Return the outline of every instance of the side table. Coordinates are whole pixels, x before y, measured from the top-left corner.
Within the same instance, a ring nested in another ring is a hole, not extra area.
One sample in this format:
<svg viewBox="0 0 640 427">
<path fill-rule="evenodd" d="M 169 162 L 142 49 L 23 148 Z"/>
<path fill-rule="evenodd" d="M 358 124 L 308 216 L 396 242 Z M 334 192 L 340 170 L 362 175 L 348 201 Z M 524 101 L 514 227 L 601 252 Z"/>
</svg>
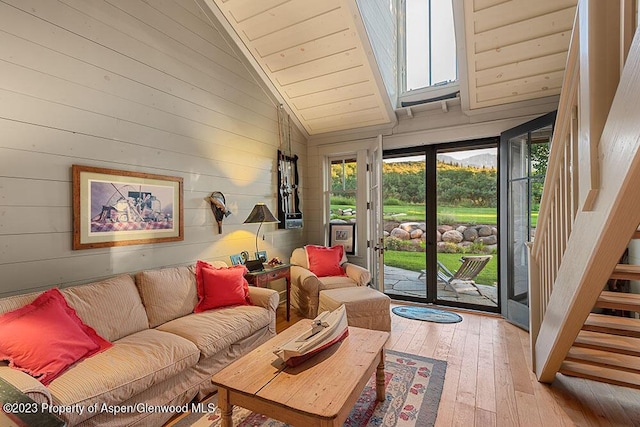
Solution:
<svg viewBox="0 0 640 427">
<path fill-rule="evenodd" d="M 286 283 L 286 320 L 290 321 L 290 291 L 291 285 L 290 268 L 291 264 L 282 264 L 272 267 L 266 268 L 260 271 L 248 272 L 245 277 L 249 284 L 258 287 L 262 287 L 266 288 L 270 282 L 279 279 L 285 279 Z"/>
</svg>

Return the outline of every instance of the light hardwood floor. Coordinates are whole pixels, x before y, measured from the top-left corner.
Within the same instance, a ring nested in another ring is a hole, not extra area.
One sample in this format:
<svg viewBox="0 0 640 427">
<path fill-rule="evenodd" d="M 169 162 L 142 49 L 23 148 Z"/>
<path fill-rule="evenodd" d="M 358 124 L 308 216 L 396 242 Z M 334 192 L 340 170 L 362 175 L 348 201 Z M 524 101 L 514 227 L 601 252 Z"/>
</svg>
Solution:
<svg viewBox="0 0 640 427">
<path fill-rule="evenodd" d="M 441 324 L 405 319 L 392 313 L 392 332 L 386 348 L 447 361 L 447 371 L 437 419 L 436 426 L 543 426 L 547 427 L 566 426 L 640 426 L 640 390 L 631 389 L 559 375 L 552 385 L 540 384 L 531 370 L 529 334 L 499 317 L 459 311 L 463 318 L 462 322 L 454 324 Z M 291 309 L 291 320 L 286 322 L 282 307 L 278 313 L 277 327 L 278 333 L 302 318 L 295 309 Z"/>
</svg>

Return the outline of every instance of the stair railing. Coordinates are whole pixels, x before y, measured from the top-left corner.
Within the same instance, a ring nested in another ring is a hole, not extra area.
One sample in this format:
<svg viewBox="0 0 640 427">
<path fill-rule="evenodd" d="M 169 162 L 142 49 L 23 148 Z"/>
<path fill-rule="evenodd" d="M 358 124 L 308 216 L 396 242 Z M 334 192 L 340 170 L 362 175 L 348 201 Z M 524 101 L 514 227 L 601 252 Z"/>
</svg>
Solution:
<svg viewBox="0 0 640 427">
<path fill-rule="evenodd" d="M 636 174 L 640 180 L 640 157 L 638 153 L 640 126 L 634 124 L 632 111 L 640 107 L 640 45 L 637 34 L 632 43 L 630 34 L 635 33 L 635 0 L 610 1 L 582 0 L 579 4 L 570 45 L 538 219 L 535 241 L 529 246 L 530 333 L 533 367 L 540 381 L 551 382 L 640 220 L 640 202 L 631 201 L 638 198 L 633 178 Z M 639 205 L 635 212 L 624 211 L 634 203 Z M 624 147 L 620 146 L 620 139 L 626 134 Z M 638 127 L 635 137 L 627 132 Z"/>
</svg>

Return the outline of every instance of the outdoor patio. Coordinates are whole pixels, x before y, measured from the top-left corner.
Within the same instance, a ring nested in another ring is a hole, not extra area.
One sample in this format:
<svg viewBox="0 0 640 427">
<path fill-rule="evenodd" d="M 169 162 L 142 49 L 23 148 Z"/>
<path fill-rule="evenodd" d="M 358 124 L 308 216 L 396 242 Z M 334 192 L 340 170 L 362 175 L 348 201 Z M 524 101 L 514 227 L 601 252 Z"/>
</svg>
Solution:
<svg viewBox="0 0 640 427">
<path fill-rule="evenodd" d="M 385 293 L 392 297 L 395 295 L 402 295 L 425 298 L 426 294 L 426 277 L 418 278 L 419 272 L 411 271 L 385 265 L 384 276 Z M 456 298 L 455 292 L 449 289 L 445 290 L 443 283 L 438 283 L 438 298 L 442 300 L 497 307 L 497 286 L 478 285 L 482 296 L 474 291 L 469 291 L 459 292 L 459 298 Z"/>
</svg>

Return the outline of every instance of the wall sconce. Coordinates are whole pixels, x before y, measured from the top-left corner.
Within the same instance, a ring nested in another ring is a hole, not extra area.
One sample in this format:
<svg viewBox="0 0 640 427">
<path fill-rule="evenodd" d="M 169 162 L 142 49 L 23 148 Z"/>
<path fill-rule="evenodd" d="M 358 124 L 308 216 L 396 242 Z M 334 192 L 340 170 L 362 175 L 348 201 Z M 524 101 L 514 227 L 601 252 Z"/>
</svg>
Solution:
<svg viewBox="0 0 640 427">
<path fill-rule="evenodd" d="M 263 202 L 256 204 L 244 223 L 259 223 L 258 231 L 256 233 L 256 254 L 258 251 L 258 239 L 260 228 L 263 223 L 279 223 L 280 221 L 274 217 L 274 216 L 268 208 Z"/>
<path fill-rule="evenodd" d="M 211 209 L 218 225 L 218 230 L 221 235 L 222 233 L 222 222 L 224 218 L 232 214 L 232 212 L 226 208 L 226 203 L 225 196 L 220 192 L 216 191 L 211 193 L 212 194 L 204 199 L 210 203 Z"/>
</svg>

